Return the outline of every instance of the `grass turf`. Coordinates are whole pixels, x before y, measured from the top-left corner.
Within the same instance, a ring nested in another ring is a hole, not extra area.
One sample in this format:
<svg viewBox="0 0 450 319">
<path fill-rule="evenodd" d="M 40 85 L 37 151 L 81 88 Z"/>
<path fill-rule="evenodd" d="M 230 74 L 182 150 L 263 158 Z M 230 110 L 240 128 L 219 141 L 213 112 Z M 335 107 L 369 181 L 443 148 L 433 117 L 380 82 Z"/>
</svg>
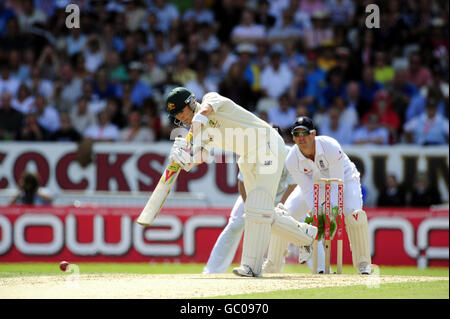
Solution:
<svg viewBox="0 0 450 319">
<path fill-rule="evenodd" d="M 190 274 L 201 273 L 205 264 L 187 263 L 183 264 L 171 263 L 89 263 L 85 262 L 79 263 L 73 263 L 79 266 L 80 273 L 118 273 L 141 274 L 170 274 L 183 273 Z M 59 263 L 53 262 L 42 262 L 4 263 L 0 263 L 0 277 L 11 277 L 35 275 L 56 275 L 61 274 L 59 267 Z M 411 266 L 397 267 L 399 266 L 379 266 L 379 275 L 421 276 L 449 276 L 449 267 L 435 267 L 422 269 Z M 310 273 L 309 267 L 302 265 L 291 265 L 287 264 L 284 269 L 284 273 Z M 343 268 L 343 274 L 355 274 L 356 270 L 351 266 L 345 265 Z M 229 267 L 227 272 L 231 272 L 232 268 L 238 266 L 236 264 Z"/>
<path fill-rule="evenodd" d="M 364 285 L 345 287 L 331 287 L 276 291 L 271 292 L 221 296 L 214 297 L 213 299 L 219 299 L 223 298 L 230 299 L 411 299 L 449 299 L 449 286 L 448 281 L 436 281 L 434 282 L 408 283 L 397 283 L 383 284 L 377 288 L 369 288 Z M 194 274 L 202 272 L 204 264 L 142 263 L 77 263 L 81 274 L 106 273 L 149 274 Z M 0 278 L 11 277 L 49 275 L 62 275 L 58 263 L 35 263 L 30 262 L 26 263 L 0 263 Z M 422 269 L 415 267 L 402 267 L 380 266 L 379 275 L 416 276 L 428 276 L 449 277 L 449 267 L 437 267 Z M 310 273 L 309 267 L 301 265 L 285 265 L 284 273 Z M 344 266 L 343 274 L 356 274 L 355 269 L 350 266 Z M 228 269 L 229 273 L 237 265 L 233 265 Z"/>
</svg>

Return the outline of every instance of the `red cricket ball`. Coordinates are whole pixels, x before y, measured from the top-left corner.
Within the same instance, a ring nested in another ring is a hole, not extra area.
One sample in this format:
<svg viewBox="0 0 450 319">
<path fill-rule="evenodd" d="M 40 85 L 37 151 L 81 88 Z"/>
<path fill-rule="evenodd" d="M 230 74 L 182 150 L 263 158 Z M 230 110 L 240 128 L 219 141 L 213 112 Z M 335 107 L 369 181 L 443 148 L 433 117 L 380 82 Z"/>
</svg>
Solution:
<svg viewBox="0 0 450 319">
<path fill-rule="evenodd" d="M 61 261 L 59 266 L 61 270 L 65 272 L 67 269 L 69 265 L 69 262 L 65 261 Z"/>
</svg>

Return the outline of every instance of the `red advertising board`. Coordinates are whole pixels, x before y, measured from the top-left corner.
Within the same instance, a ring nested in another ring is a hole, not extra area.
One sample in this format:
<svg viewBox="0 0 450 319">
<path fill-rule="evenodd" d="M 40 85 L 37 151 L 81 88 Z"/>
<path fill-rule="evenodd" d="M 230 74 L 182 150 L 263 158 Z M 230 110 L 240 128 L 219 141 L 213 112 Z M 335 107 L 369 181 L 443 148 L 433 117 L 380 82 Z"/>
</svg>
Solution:
<svg viewBox="0 0 450 319">
<path fill-rule="evenodd" d="M 145 228 L 134 222 L 140 211 L 138 207 L 18 207 L 0 207 L 0 262 L 45 261 L 61 261 L 59 260 L 102 262 L 188 262 L 205 263 L 216 240 L 228 220 L 230 208 L 164 208 L 152 226 Z M 367 209 L 373 263 L 379 265 L 449 266 L 449 210 L 433 210 L 425 209 L 397 208 L 395 209 Z M 352 260 L 347 236 L 344 234 L 344 264 L 351 264 Z M 296 262 L 296 253 L 294 249 L 287 262 Z M 332 262 L 335 262 L 335 239 L 332 246 Z M 241 253 L 240 244 L 234 262 L 239 262 Z"/>
</svg>

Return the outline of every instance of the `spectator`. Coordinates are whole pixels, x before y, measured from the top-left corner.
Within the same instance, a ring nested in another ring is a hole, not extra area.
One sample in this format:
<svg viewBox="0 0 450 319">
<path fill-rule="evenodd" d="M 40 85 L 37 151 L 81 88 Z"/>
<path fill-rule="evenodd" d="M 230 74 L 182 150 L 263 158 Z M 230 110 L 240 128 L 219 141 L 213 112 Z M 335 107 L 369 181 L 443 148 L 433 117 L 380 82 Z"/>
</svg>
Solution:
<svg viewBox="0 0 450 319">
<path fill-rule="evenodd" d="M 319 67 L 326 72 L 327 72 L 336 67 L 338 62 L 335 55 L 335 45 L 334 41 L 330 40 L 331 41 L 325 41 L 319 46 L 318 51 L 319 53 L 317 61 Z"/>
<path fill-rule="evenodd" d="M 131 111 L 128 116 L 128 126 L 121 130 L 119 140 L 125 142 L 152 142 L 156 139 L 153 133 L 150 129 L 146 127 L 142 127 L 141 122 L 141 114 L 137 111 Z"/>
<path fill-rule="evenodd" d="M 9 58 L 8 63 L 10 71 L 10 74 L 11 78 L 15 78 L 16 79 L 20 82 L 22 82 L 29 78 L 30 73 L 30 69 L 28 65 L 22 63 L 23 60 L 24 62 L 24 57 L 20 51 L 18 50 L 11 50 L 9 53 Z M 28 51 L 25 52 L 29 52 L 29 49 Z"/>
<path fill-rule="evenodd" d="M 260 90 L 260 73 L 261 71 L 258 65 L 252 59 L 256 52 L 256 48 L 253 44 L 245 43 L 241 43 L 237 46 L 236 51 L 239 57 L 239 62 L 244 73 L 245 78 L 251 86 L 252 90 L 256 93 Z"/>
<path fill-rule="evenodd" d="M 374 77 L 376 81 L 381 83 L 384 84 L 391 81 L 394 77 L 394 69 L 389 65 L 387 60 L 386 57 L 386 53 L 382 51 L 379 51 L 375 53 L 374 73 Z"/>
<path fill-rule="evenodd" d="M 255 110 L 255 98 L 252 90 L 248 82 L 243 75 L 243 70 L 239 62 L 234 62 L 231 66 L 226 76 L 223 81 L 219 85 L 219 89 L 218 93 L 234 101 L 239 105 L 243 107 L 248 110 L 253 111 Z"/>
<path fill-rule="evenodd" d="M 267 0 L 259 0 L 256 8 L 255 17 L 255 22 L 260 25 L 264 26 L 266 30 L 268 30 L 274 26 L 277 20 L 276 16 L 274 16 L 270 11 L 269 13 L 270 6 L 270 2 Z"/>
<path fill-rule="evenodd" d="M 82 79 L 75 77 L 72 66 L 68 63 L 62 65 L 61 70 L 62 88 L 61 97 L 66 100 L 74 104 L 82 94 L 82 89 L 83 83 Z"/>
<path fill-rule="evenodd" d="M 325 5 L 322 0 L 301 0 L 300 5 L 300 10 L 304 12 L 310 16 L 314 17 L 314 14 L 318 12 L 318 11 L 325 10 Z"/>
<path fill-rule="evenodd" d="M 359 81 L 361 78 L 360 70 L 356 66 L 356 64 L 349 48 L 342 46 L 336 50 L 337 58 L 337 66 L 340 70 L 342 74 L 345 83 L 346 82 L 355 81 Z"/>
<path fill-rule="evenodd" d="M 131 62 L 140 60 L 140 56 L 138 50 L 138 46 L 137 37 L 135 33 L 129 33 L 124 36 L 124 49 L 120 54 L 120 56 L 121 62 L 125 64 L 125 65 L 129 65 Z"/>
<path fill-rule="evenodd" d="M 378 115 L 374 113 L 369 116 L 365 125 L 357 129 L 354 134 L 353 143 L 359 145 L 387 145 L 389 142 L 389 132 L 383 127 L 380 124 Z"/>
<path fill-rule="evenodd" d="M 204 60 L 199 60 L 196 64 L 195 71 L 196 75 L 196 79 L 186 83 L 186 87 L 192 92 L 194 93 L 198 101 L 201 101 L 204 95 L 209 92 L 217 92 L 217 88 L 216 84 L 207 78 L 207 64 Z"/>
<path fill-rule="evenodd" d="M 392 98 L 392 102 L 393 110 L 397 112 L 400 117 L 402 123 L 404 123 L 406 110 L 412 99 L 418 92 L 417 87 L 411 83 L 407 82 L 407 76 L 406 69 L 399 68 L 395 70 L 393 81 L 387 88 L 387 90 Z"/>
<path fill-rule="evenodd" d="M 34 98 L 31 94 L 31 92 L 27 85 L 23 82 L 19 87 L 17 95 L 17 97 L 12 100 L 11 104 L 14 109 L 22 113 L 22 114 L 26 114 L 30 112 L 34 103 Z"/>
<path fill-rule="evenodd" d="M 139 107 L 141 107 L 145 98 L 152 96 L 153 92 L 152 88 L 145 83 L 141 79 L 142 69 L 142 65 L 139 61 L 135 61 L 130 63 L 128 73 L 129 73 L 131 90 L 130 101 L 135 104 Z"/>
<path fill-rule="evenodd" d="M 295 72 L 295 69 L 300 66 L 305 66 L 307 61 L 305 55 L 301 53 L 303 50 L 301 47 L 301 41 L 289 41 L 283 43 L 284 53 L 284 61 L 293 72 Z"/>
<path fill-rule="evenodd" d="M 15 139 L 18 130 L 20 130 L 22 126 L 23 117 L 22 113 L 16 110 L 12 107 L 11 98 L 11 94 L 6 91 L 1 94 L 0 120 L 0 140 L 11 140 Z"/>
<path fill-rule="evenodd" d="M 61 72 L 61 76 L 63 72 L 60 67 L 60 60 L 56 51 L 51 45 L 46 45 L 42 51 L 36 63 L 36 65 L 39 69 L 42 76 L 47 79 L 53 80 L 57 78 Z"/>
<path fill-rule="evenodd" d="M 14 98 L 20 85 L 20 81 L 16 78 L 11 77 L 11 73 L 9 67 L 7 63 L 3 61 L 0 61 L 0 93 L 2 93 L 6 91 L 10 93 Z"/>
<path fill-rule="evenodd" d="M 105 110 L 99 112 L 97 116 L 98 124 L 88 127 L 84 132 L 84 139 L 91 139 L 95 141 L 110 142 L 117 141 L 119 138 L 120 132 L 117 126 L 113 124 L 111 124 L 108 112 Z"/>
<path fill-rule="evenodd" d="M 146 15 L 146 10 L 141 6 L 141 2 L 137 0 L 127 0 L 125 3 L 125 12 L 124 12 L 126 24 L 127 31 L 132 32 L 136 32 L 141 25 Z"/>
<path fill-rule="evenodd" d="M 304 35 L 305 46 L 307 50 L 313 50 L 319 48 L 324 42 L 333 40 L 333 29 L 329 25 L 329 12 L 322 10 L 316 10 L 312 15 L 312 19 L 313 27 L 309 29 L 305 30 Z"/>
<path fill-rule="evenodd" d="M 339 118 L 341 122 L 345 124 L 349 129 L 354 130 L 359 124 L 359 118 L 356 110 L 351 104 L 347 104 L 345 98 L 341 96 L 338 96 L 334 98 L 332 106 L 337 108 L 339 110 L 340 114 Z"/>
<path fill-rule="evenodd" d="M 302 31 L 294 25 L 294 18 L 292 10 L 287 9 L 283 11 L 282 16 L 281 23 L 269 29 L 267 33 L 267 40 L 271 43 L 290 42 L 294 42 L 300 39 L 302 35 Z"/>
<path fill-rule="evenodd" d="M 307 72 L 307 80 L 308 84 L 314 86 L 314 90 L 319 90 L 319 88 L 325 86 L 326 80 L 326 72 L 319 67 L 317 60 L 317 53 L 314 51 L 309 51 L 307 54 L 307 66 L 306 64 Z"/>
<path fill-rule="evenodd" d="M 289 90 L 289 88 L 291 85 L 293 77 L 293 73 L 285 63 L 282 63 L 281 59 L 282 53 L 280 48 L 274 47 L 270 53 L 270 64 L 262 71 L 261 78 L 261 87 L 266 93 L 270 98 L 277 99 L 284 93 Z"/>
<path fill-rule="evenodd" d="M 188 63 L 187 56 L 186 52 L 182 51 L 178 55 L 176 59 L 176 63 L 174 75 L 173 76 L 174 80 L 179 82 L 183 84 L 184 85 L 190 81 L 192 81 L 196 79 L 196 75 L 195 71 L 190 68 Z"/>
<path fill-rule="evenodd" d="M 388 174 L 386 178 L 386 184 L 383 190 L 379 193 L 377 201 L 377 206 L 384 207 L 401 207 L 406 205 L 406 193 L 403 187 L 398 184 L 396 176 L 393 174 Z"/>
<path fill-rule="evenodd" d="M 164 124 L 159 112 L 157 103 L 151 98 L 145 99 L 142 111 L 143 123 L 147 125 L 152 132 L 155 138 L 155 140 L 159 140 L 163 138 L 169 138 L 171 131 L 170 125 L 167 120 Z"/>
<path fill-rule="evenodd" d="M 31 27 L 36 23 L 45 24 L 47 18 L 44 12 L 38 9 L 36 9 L 33 3 L 33 0 L 21 0 L 21 10 L 18 14 L 18 19 L 20 27 L 23 32 L 30 32 Z"/>
<path fill-rule="evenodd" d="M 348 26 L 353 19 L 355 11 L 355 6 L 352 0 L 329 0 L 328 7 L 330 11 L 331 23 L 336 26 Z"/>
<path fill-rule="evenodd" d="M 120 82 L 127 81 L 128 79 L 128 75 L 127 70 L 125 65 L 121 63 L 120 56 L 119 52 L 115 51 L 111 51 L 108 53 L 108 57 L 106 61 L 106 67 L 108 71 L 108 75 L 111 80 L 116 84 Z"/>
<path fill-rule="evenodd" d="M 60 122 L 59 115 L 56 109 L 51 106 L 47 103 L 47 99 L 41 95 L 37 95 L 32 108 L 32 112 L 36 113 L 39 124 L 48 131 L 52 133 L 60 128 Z"/>
<path fill-rule="evenodd" d="M 49 136 L 49 132 L 38 123 L 38 119 L 37 114 L 32 112 L 27 114 L 25 118 L 24 124 L 20 127 L 18 131 L 17 140 L 24 141 L 42 141 L 47 140 L 48 136 Z"/>
<path fill-rule="evenodd" d="M 12 205 L 50 205 L 53 199 L 48 190 L 40 187 L 40 178 L 38 173 L 34 173 L 26 171 L 24 171 L 21 176 L 19 183 L 20 188 L 18 192 L 12 199 L 9 204 Z"/>
<path fill-rule="evenodd" d="M 52 81 L 42 78 L 40 74 L 39 68 L 35 66 L 33 66 L 30 73 L 30 78 L 25 81 L 26 85 L 30 88 L 31 92 L 30 91 L 31 95 L 35 95 L 39 94 L 44 96 L 48 99 L 52 97 L 53 91 L 54 90 L 53 83 Z"/>
<path fill-rule="evenodd" d="M 70 114 L 71 120 L 76 130 L 81 133 L 85 132 L 87 128 L 96 124 L 96 118 L 95 114 L 89 111 L 88 106 L 88 98 L 82 97 L 77 101 L 76 106 Z"/>
<path fill-rule="evenodd" d="M 337 106 L 333 106 L 328 110 L 327 115 L 327 119 L 322 122 L 320 127 L 318 127 L 320 134 L 323 135 L 329 136 L 335 139 L 342 145 L 348 145 L 352 144 L 353 135 L 354 131 L 352 126 L 347 123 L 343 118 L 342 120 L 342 114 L 340 110 Z"/>
<path fill-rule="evenodd" d="M 420 92 L 422 96 L 427 96 L 429 91 L 430 91 L 430 88 L 436 88 L 441 91 L 442 97 L 442 98 L 446 100 L 448 105 L 449 93 L 449 83 L 444 81 L 442 75 L 442 71 L 440 67 L 436 65 L 436 66 L 433 67 L 431 72 L 432 78 L 429 84 L 425 86 L 420 89 Z"/>
<path fill-rule="evenodd" d="M 296 70 L 293 80 L 289 90 L 290 99 L 293 101 L 301 101 L 307 106 L 310 111 L 313 111 L 314 108 L 313 103 L 319 96 L 318 87 L 314 85 L 311 81 L 308 83 L 307 78 L 306 68 L 302 66 L 298 66 Z"/>
<path fill-rule="evenodd" d="M 449 120 L 437 112 L 438 106 L 438 99 L 428 97 L 425 112 L 413 118 L 404 125 L 405 136 L 407 143 L 414 143 L 420 145 L 437 145 L 448 144 L 449 128 Z"/>
<path fill-rule="evenodd" d="M 279 127 L 283 130 L 288 128 L 295 122 L 296 118 L 296 110 L 292 105 L 288 93 L 283 93 L 280 97 L 278 101 L 278 105 L 268 109 L 268 118 L 270 123 Z"/>
<path fill-rule="evenodd" d="M 157 64 L 155 51 L 149 51 L 144 54 L 143 60 L 143 72 L 141 78 L 141 80 L 151 87 L 155 87 L 161 85 L 167 79 L 167 75 L 164 69 L 160 68 Z"/>
<path fill-rule="evenodd" d="M 201 24 L 206 23 L 204 24 L 212 25 L 215 21 L 214 15 L 213 11 L 210 10 L 206 8 L 205 4 L 205 0 L 193 0 L 193 7 L 185 12 L 183 16 L 183 20 L 186 21 L 192 19 L 194 19 L 197 24 Z"/>
<path fill-rule="evenodd" d="M 79 132 L 72 126 L 71 119 L 70 115 L 67 113 L 61 113 L 60 116 L 60 128 L 56 131 L 51 134 L 49 139 L 52 141 L 63 142 L 78 142 L 81 140 L 81 136 Z"/>
<path fill-rule="evenodd" d="M 339 68 L 334 68 L 329 71 L 327 80 L 328 84 L 324 88 L 321 95 L 320 94 L 319 105 L 321 107 L 325 107 L 327 110 L 332 104 L 334 99 L 339 96 L 344 98 L 346 94 L 346 87 L 343 81 L 343 77 L 341 72 Z"/>
<path fill-rule="evenodd" d="M 167 3 L 167 0 L 152 0 L 153 5 L 150 9 L 158 18 L 158 28 L 163 32 L 167 32 L 173 23 L 174 24 L 179 18 L 179 12 L 176 6 L 171 3 Z"/>
<path fill-rule="evenodd" d="M 418 94 L 414 95 L 409 104 L 405 112 L 405 120 L 408 121 L 424 112 L 426 107 L 427 101 L 429 99 L 438 100 L 438 113 L 444 116 L 447 111 L 448 113 L 448 106 L 446 106 L 445 99 L 440 88 L 430 85 L 424 90 L 420 90 L 423 92 L 427 92 L 427 96 L 419 92 Z"/>
<path fill-rule="evenodd" d="M 2 0 L 0 3 L 0 38 L 4 35 L 8 21 L 16 16 L 14 11 L 9 8 L 5 7 L 5 4 Z"/>
<path fill-rule="evenodd" d="M 97 71 L 99 67 L 103 64 L 105 58 L 106 52 L 103 42 L 97 34 L 91 34 L 86 40 L 85 45 L 83 49 L 83 54 L 85 61 L 84 67 L 88 72 L 93 73 Z"/>
<path fill-rule="evenodd" d="M 400 118 L 396 112 L 392 109 L 392 105 L 391 100 L 389 94 L 385 91 L 378 91 L 375 96 L 374 102 L 372 108 L 363 116 L 362 121 L 363 124 L 366 124 L 369 117 L 373 114 L 377 114 L 379 118 L 381 126 L 385 127 L 389 132 L 389 143 L 392 144 L 396 142 L 398 137 L 399 130 L 401 125 Z"/>
<path fill-rule="evenodd" d="M 409 64 L 407 72 L 407 80 L 413 84 L 420 88 L 430 83 L 431 79 L 431 74 L 428 68 L 422 65 L 420 53 L 415 52 L 410 55 L 409 60 Z"/>
<path fill-rule="evenodd" d="M 106 101 L 106 105 L 105 109 L 107 112 L 109 116 L 109 118 L 112 124 L 116 125 L 119 129 L 123 129 L 127 124 L 127 119 L 128 115 L 131 110 L 131 108 L 123 108 L 122 105 L 119 100 L 114 98 L 111 98 Z"/>
<path fill-rule="evenodd" d="M 347 84 L 346 96 L 347 104 L 347 108 L 352 109 L 353 109 L 357 112 L 359 120 L 360 119 L 361 119 L 369 107 L 360 97 L 359 90 L 359 85 L 356 81 L 352 81 Z"/>
<path fill-rule="evenodd" d="M 419 172 L 416 177 L 413 189 L 409 195 L 409 206 L 416 207 L 429 207 L 433 205 L 441 204 L 441 197 L 439 191 L 436 186 L 429 184 L 427 176 L 425 172 Z"/>
<path fill-rule="evenodd" d="M 362 82 L 361 80 L 359 85 L 360 87 L 360 95 L 363 102 L 369 105 L 373 105 L 375 95 L 379 90 L 383 88 L 382 84 L 376 81 L 375 82 L 373 68 L 369 66 L 366 66 L 363 71 Z"/>
<path fill-rule="evenodd" d="M 95 80 L 92 85 L 93 93 L 96 97 L 101 100 L 105 100 L 111 98 L 115 98 L 117 94 L 117 89 L 115 85 L 109 80 L 108 75 L 106 68 L 100 68 L 94 75 Z"/>
<path fill-rule="evenodd" d="M 66 51 L 69 56 L 72 56 L 81 52 L 85 46 L 87 38 L 87 37 L 83 32 L 82 34 L 81 28 L 72 28 L 70 29 L 69 30 L 69 35 L 66 36 L 65 41 Z"/>
<path fill-rule="evenodd" d="M 313 26 L 311 20 L 311 15 L 305 12 L 300 8 L 301 2 L 301 0 L 291 0 L 288 8 L 294 13 L 294 25 L 298 28 L 303 32 L 308 29 L 311 29 Z"/>
<path fill-rule="evenodd" d="M 208 53 L 210 53 L 220 47 L 220 42 L 217 37 L 214 33 L 213 25 L 209 23 L 202 23 L 199 27 L 199 49 Z"/>
<path fill-rule="evenodd" d="M 250 43 L 255 43 L 261 40 L 263 40 L 266 35 L 266 31 L 264 26 L 260 24 L 256 24 L 254 21 L 254 12 L 248 9 L 247 9 L 242 12 L 240 24 L 236 25 L 232 30 L 231 35 L 232 40 L 235 44 L 243 42 Z"/>
<path fill-rule="evenodd" d="M 236 3 L 235 1 L 231 0 L 225 0 L 221 1 L 213 1 L 213 7 L 217 28 L 217 36 L 220 42 L 229 42 L 232 29 L 238 24 L 240 19 L 241 13 L 240 3 Z M 259 19 L 256 23 L 265 25 L 265 17 L 262 17 L 260 21 Z M 261 8 L 262 4 L 258 7 Z"/>
</svg>

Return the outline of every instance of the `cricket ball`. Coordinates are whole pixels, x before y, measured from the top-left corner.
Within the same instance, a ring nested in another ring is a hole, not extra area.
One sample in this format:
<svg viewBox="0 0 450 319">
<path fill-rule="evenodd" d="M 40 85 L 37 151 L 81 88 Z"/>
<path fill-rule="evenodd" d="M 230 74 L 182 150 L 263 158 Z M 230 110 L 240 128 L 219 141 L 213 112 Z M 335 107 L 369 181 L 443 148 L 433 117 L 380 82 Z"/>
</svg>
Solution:
<svg viewBox="0 0 450 319">
<path fill-rule="evenodd" d="M 62 272 L 63 271 L 65 272 L 67 269 L 69 265 L 69 262 L 65 261 L 61 261 L 59 266 Z"/>
</svg>

